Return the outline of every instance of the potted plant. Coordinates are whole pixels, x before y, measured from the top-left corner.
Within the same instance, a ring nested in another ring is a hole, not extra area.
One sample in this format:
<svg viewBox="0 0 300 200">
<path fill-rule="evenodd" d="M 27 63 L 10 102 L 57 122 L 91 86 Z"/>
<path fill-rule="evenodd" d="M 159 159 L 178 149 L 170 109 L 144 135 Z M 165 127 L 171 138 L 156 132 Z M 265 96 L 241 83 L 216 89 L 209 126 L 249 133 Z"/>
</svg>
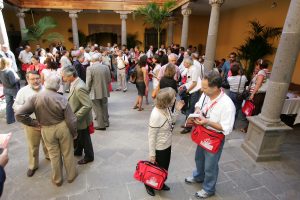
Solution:
<svg viewBox="0 0 300 200">
<path fill-rule="evenodd" d="M 245 39 L 245 43 L 240 46 L 236 48 L 238 56 L 240 59 L 245 61 L 246 73 L 247 77 L 250 78 L 253 72 L 255 66 L 255 62 L 259 59 L 264 57 L 268 55 L 272 55 L 275 51 L 276 49 L 273 45 L 273 43 L 274 39 L 278 39 L 281 35 L 282 29 L 281 27 L 270 27 L 263 25 L 261 25 L 257 20 L 253 20 L 249 22 L 251 29 L 249 32 L 249 37 Z"/>
<path fill-rule="evenodd" d="M 133 16 L 142 16 L 144 20 L 145 24 L 152 26 L 156 29 L 158 38 L 158 49 L 160 46 L 160 33 L 162 30 L 164 25 L 165 25 L 167 18 L 171 16 L 172 15 L 171 8 L 175 6 L 177 2 L 173 1 L 167 1 L 161 6 L 160 6 L 156 3 L 152 2 L 143 7 L 139 7 L 138 9 L 134 11 Z"/>
<path fill-rule="evenodd" d="M 31 41 L 39 43 L 44 42 L 62 41 L 63 40 L 63 36 L 59 33 L 58 32 L 54 32 L 46 33 L 50 30 L 57 27 L 57 23 L 52 17 L 46 16 L 42 18 L 36 23 L 23 30 L 25 34 L 25 36 L 24 40 L 27 41 Z"/>
</svg>

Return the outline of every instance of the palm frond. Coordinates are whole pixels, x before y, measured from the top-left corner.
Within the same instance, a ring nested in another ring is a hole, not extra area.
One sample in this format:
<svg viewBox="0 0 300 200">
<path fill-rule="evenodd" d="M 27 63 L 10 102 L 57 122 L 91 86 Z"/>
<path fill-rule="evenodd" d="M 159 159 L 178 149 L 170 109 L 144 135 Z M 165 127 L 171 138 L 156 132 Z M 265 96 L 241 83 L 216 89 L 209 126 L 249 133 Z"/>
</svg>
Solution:
<svg viewBox="0 0 300 200">
<path fill-rule="evenodd" d="M 57 22 L 51 17 L 47 16 L 42 18 L 36 23 L 36 26 L 39 32 L 46 32 L 47 30 L 55 28 L 57 26 Z"/>
<path fill-rule="evenodd" d="M 60 33 L 56 32 L 52 32 L 48 34 L 43 37 L 42 40 L 44 42 L 46 41 L 47 42 L 62 41 L 64 38 Z"/>
</svg>

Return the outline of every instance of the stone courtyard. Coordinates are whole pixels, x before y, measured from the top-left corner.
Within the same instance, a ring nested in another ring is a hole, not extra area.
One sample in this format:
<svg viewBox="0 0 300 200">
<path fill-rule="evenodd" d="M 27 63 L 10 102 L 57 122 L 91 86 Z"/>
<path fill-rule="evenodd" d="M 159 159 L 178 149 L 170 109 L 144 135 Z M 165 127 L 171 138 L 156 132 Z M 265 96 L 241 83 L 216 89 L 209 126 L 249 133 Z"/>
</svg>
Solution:
<svg viewBox="0 0 300 200">
<path fill-rule="evenodd" d="M 184 178 L 190 175 L 194 167 L 194 154 L 196 146 L 190 139 L 190 134 L 180 135 L 180 126 L 184 121 L 184 115 L 179 116 L 174 132 L 172 148 L 172 155 L 167 183 L 172 189 L 168 192 L 156 192 L 156 197 L 151 197 L 146 193 L 143 184 L 134 180 L 133 175 L 137 161 L 148 159 L 147 125 L 153 102 L 144 106 L 145 110 L 141 112 L 132 109 L 137 93 L 134 86 L 130 85 L 128 93 L 112 92 L 109 101 L 110 127 L 104 132 L 96 131 L 92 136 L 95 158 L 94 162 L 83 166 L 78 166 L 79 175 L 71 185 L 65 180 L 61 187 L 54 186 L 51 182 L 51 171 L 50 162 L 45 159 L 41 151 L 39 168 L 32 178 L 26 177 L 27 165 L 27 146 L 24 132 L 20 123 L 6 125 L 4 118 L 0 119 L 1 133 L 13 132 L 13 136 L 9 145 L 9 154 L 10 160 L 6 168 L 7 177 L 2 198 L 4 200 L 98 200 L 141 200 L 146 199 L 167 200 L 193 200 L 195 192 L 201 189 L 201 184 L 190 185 L 184 184 Z M 287 135 L 286 140 L 282 147 L 282 159 L 278 161 L 255 163 L 240 147 L 244 137 L 243 133 L 235 131 L 227 138 L 221 158 L 216 194 L 211 200 L 300 200 L 300 130 L 299 126 Z M 240 119 L 238 123 L 244 123 Z"/>
</svg>

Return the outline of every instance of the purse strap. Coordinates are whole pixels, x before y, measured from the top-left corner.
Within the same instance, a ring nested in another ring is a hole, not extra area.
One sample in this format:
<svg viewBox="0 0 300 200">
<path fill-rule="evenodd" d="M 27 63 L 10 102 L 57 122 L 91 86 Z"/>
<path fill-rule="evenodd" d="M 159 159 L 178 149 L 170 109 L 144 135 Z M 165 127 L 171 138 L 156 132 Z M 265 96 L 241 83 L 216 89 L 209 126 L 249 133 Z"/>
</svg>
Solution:
<svg viewBox="0 0 300 200">
<path fill-rule="evenodd" d="M 240 87 L 242 76 L 243 75 L 240 75 L 239 86 L 238 84 L 238 89 L 237 93 L 239 93 Z"/>
</svg>

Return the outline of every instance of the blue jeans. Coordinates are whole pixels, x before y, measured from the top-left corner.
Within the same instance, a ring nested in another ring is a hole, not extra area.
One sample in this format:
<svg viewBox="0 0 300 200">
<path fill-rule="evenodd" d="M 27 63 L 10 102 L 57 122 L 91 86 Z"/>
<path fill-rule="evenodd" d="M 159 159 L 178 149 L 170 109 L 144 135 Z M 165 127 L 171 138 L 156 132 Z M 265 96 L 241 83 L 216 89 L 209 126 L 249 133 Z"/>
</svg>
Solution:
<svg viewBox="0 0 300 200">
<path fill-rule="evenodd" d="M 237 98 L 238 93 L 236 92 L 234 92 L 230 91 L 228 96 L 230 97 L 234 104 L 236 109 L 235 120 L 237 119 L 239 111 L 241 108 L 243 101 L 239 101 Z"/>
<path fill-rule="evenodd" d="M 7 124 L 10 124 L 15 122 L 14 111 L 12 107 L 14 103 L 14 96 L 6 94 L 5 96 L 6 104 L 6 118 Z"/>
<path fill-rule="evenodd" d="M 215 154 L 209 152 L 204 149 L 198 145 L 196 151 L 195 156 L 196 170 L 193 171 L 193 175 L 194 179 L 198 182 L 203 182 L 203 188 L 206 192 L 210 194 L 214 194 L 215 192 L 215 186 L 217 181 L 219 168 L 218 164 L 222 151 L 225 139 L 224 139 L 220 147 L 219 151 Z"/>
</svg>

